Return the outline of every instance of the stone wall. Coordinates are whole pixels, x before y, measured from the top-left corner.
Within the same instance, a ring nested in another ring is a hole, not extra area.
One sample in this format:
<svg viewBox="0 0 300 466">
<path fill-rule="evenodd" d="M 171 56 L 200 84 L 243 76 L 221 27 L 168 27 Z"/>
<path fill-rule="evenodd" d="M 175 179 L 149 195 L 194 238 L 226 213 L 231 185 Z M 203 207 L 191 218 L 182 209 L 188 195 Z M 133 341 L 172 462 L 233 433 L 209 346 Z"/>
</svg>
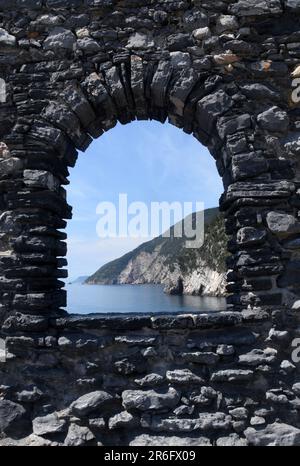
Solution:
<svg viewBox="0 0 300 466">
<path fill-rule="evenodd" d="M 248 306 L 279 306 L 292 304 L 299 295 L 299 155 L 299 107 L 293 94 L 293 79 L 300 76 L 299 2 L 290 0 L 241 1 L 147 1 L 123 0 L 79 0 L 68 2 L 57 0 L 2 0 L 0 4 L 0 78 L 6 82 L 7 99 L 0 107 L 0 197 L 1 223 L 0 266 L 1 320 L 14 311 L 57 315 L 67 299 L 60 278 L 65 277 L 66 236 L 61 231 L 72 214 L 63 188 L 68 182 L 68 167 L 75 165 L 78 150 L 85 150 L 93 140 L 119 123 L 125 124 L 136 119 L 166 120 L 191 134 L 208 147 L 223 178 L 225 192 L 220 202 L 225 215 L 227 231 L 232 238 L 228 248 L 233 255 L 228 261 L 228 302 L 238 310 Z"/>
<path fill-rule="evenodd" d="M 24 436 L 32 430 L 41 437 L 50 435 L 57 441 L 63 441 L 71 422 L 67 443 L 91 441 L 128 443 L 144 432 L 148 435 L 203 436 L 211 442 L 234 433 L 253 442 L 250 424 L 263 426 L 256 438 L 276 438 L 283 442 L 299 440 L 297 411 L 298 368 L 291 367 L 289 343 L 299 324 L 290 317 L 292 304 L 299 299 L 299 249 L 300 221 L 299 135 L 300 119 L 297 85 L 300 55 L 299 0 L 144 0 L 0 0 L 0 323 L 8 350 L 6 362 L 1 361 L 0 426 L 4 443 L 17 436 Z M 137 318 L 89 319 L 68 318 L 64 311 L 66 296 L 61 279 L 66 277 L 66 235 L 61 231 L 72 214 L 64 188 L 68 182 L 69 168 L 75 165 L 79 150 L 84 151 L 92 141 L 119 123 L 126 124 L 136 119 L 166 120 L 195 137 L 210 150 L 225 186 L 220 204 L 225 216 L 231 256 L 228 261 L 228 312 L 233 311 L 231 324 L 218 313 L 215 317 L 145 318 L 141 329 Z M 104 391 L 78 403 L 69 407 L 79 396 L 100 390 Z M 247 308 L 258 320 L 240 322 Z M 209 343 L 198 348 L 188 341 L 194 339 Z M 202 326 L 218 327 L 217 335 Z M 150 381 L 134 382 L 152 373 Z M 145 394 L 124 393 L 127 390 L 142 390 Z M 202 320 L 216 319 L 220 321 L 203 325 Z M 268 320 L 259 320 L 265 312 L 269 315 Z M 265 433 L 263 422 L 271 426 Z"/>
<path fill-rule="evenodd" d="M 48 330 L 45 322 L 36 320 L 34 324 L 23 319 L 6 326 L 7 362 L 0 364 L 1 378 L 0 427 L 4 434 L 0 444 L 43 445 L 192 445 L 261 445 L 273 442 L 283 445 L 300 443 L 300 390 L 299 365 L 291 361 L 292 341 L 298 334 L 299 316 L 296 311 L 288 313 L 245 312 L 241 313 L 224 312 L 212 314 L 174 316 L 75 316 L 51 320 Z M 295 331 L 287 332 L 286 327 L 294 327 Z"/>
</svg>

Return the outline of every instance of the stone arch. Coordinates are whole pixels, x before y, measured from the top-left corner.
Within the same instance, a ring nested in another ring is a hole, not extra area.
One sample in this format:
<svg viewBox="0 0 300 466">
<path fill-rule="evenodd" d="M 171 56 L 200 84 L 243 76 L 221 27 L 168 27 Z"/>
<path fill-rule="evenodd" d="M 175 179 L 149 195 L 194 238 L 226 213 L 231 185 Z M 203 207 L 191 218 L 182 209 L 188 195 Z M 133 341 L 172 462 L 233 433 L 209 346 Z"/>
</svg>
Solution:
<svg viewBox="0 0 300 466">
<path fill-rule="evenodd" d="M 8 166 L 3 178 L 15 176 L 27 191 L 22 199 L 8 202 L 17 210 L 17 217 L 22 203 L 42 210 L 37 224 L 41 223 L 45 210 L 56 214 L 56 220 L 47 220 L 55 227 L 62 227 L 64 223 L 61 217 L 70 218 L 70 210 L 65 201 L 64 193 L 60 186 L 67 183 L 68 166 L 74 166 L 78 150 L 85 150 L 94 138 L 113 127 L 117 121 L 125 124 L 136 118 L 166 120 L 192 134 L 209 148 L 217 163 L 217 167 L 224 180 L 225 192 L 222 202 L 225 211 L 240 215 L 238 222 L 228 214 L 228 233 L 239 234 L 232 242 L 231 248 L 235 255 L 233 262 L 229 288 L 239 293 L 244 299 L 241 305 L 280 305 L 288 302 L 282 296 L 283 290 L 269 280 L 249 279 L 249 276 L 279 276 L 284 267 L 280 255 L 275 256 L 267 236 L 266 217 L 258 221 L 256 217 L 257 207 L 262 207 L 262 214 L 272 215 L 271 224 L 279 217 L 267 211 L 285 211 L 287 200 L 293 193 L 294 163 L 285 153 L 279 141 L 288 131 L 289 119 L 282 89 L 278 91 L 252 78 L 236 82 L 230 72 L 226 72 L 223 79 L 216 73 L 200 73 L 191 68 L 174 67 L 169 56 L 151 63 L 151 73 L 141 57 L 127 53 L 119 64 L 106 63 L 103 72 L 94 71 L 80 79 L 58 82 L 48 101 L 42 102 L 39 115 L 33 117 L 24 136 L 24 149 L 29 156 L 26 160 L 19 148 L 13 149 L 11 142 L 10 156 L 4 161 L 3 166 Z M 47 227 L 41 237 L 42 226 L 30 231 L 29 237 L 22 228 L 11 233 L 18 236 L 12 248 L 20 259 L 24 253 L 49 250 L 53 244 L 55 254 L 64 255 L 63 234 L 51 232 Z M 33 308 L 42 306 L 48 308 L 51 300 L 59 307 L 59 294 L 63 299 L 63 293 L 33 289 L 26 298 L 22 293 L 13 299 L 18 308 L 23 307 L 27 298 Z M 260 258 L 247 257 L 247 249 L 263 249 L 264 243 L 266 254 L 265 265 L 259 265 Z M 298 233 L 297 221 L 291 217 L 290 234 Z M 57 272 L 54 266 L 47 277 L 50 281 L 65 272 Z M 236 292 L 232 302 L 238 306 L 241 302 Z M 18 276 L 23 262 L 17 259 Z M 289 236 L 287 232 L 279 230 L 278 235 Z M 21 127 L 16 122 L 12 134 Z M 240 208 L 231 208 L 232 204 L 245 205 Z M 288 213 L 294 213 L 295 209 L 291 204 Z M 6 225 L 13 215 L 10 209 Z M 251 270 L 252 264 L 257 264 L 257 270 Z M 278 293 L 268 293 L 273 287 Z M 249 197 L 248 189 L 254 191 Z M 11 225 L 15 228 L 15 220 Z M 269 269 L 266 265 L 270 260 Z"/>
<path fill-rule="evenodd" d="M 8 346 L 10 354 L 17 358 L 16 367 L 9 363 L 12 385 L 20 383 L 15 371 L 27 356 L 33 367 L 40 359 L 47 368 L 52 361 L 43 359 L 43 354 L 57 350 L 59 338 L 65 338 L 65 334 L 90 330 L 95 326 L 108 331 L 142 331 L 145 326 L 164 335 L 172 328 L 201 332 L 208 328 L 239 327 L 246 335 L 246 345 L 253 345 L 248 324 L 265 322 L 261 330 L 255 327 L 260 339 L 255 353 L 230 362 L 244 367 L 231 372 L 211 374 L 210 383 L 248 380 L 260 376 L 243 366 L 256 365 L 257 361 L 277 364 L 285 383 L 289 370 L 286 364 L 280 369 L 275 354 L 280 353 L 281 360 L 288 357 L 278 342 L 286 340 L 285 327 L 294 328 L 296 324 L 287 321 L 291 304 L 299 298 L 299 142 L 299 111 L 293 90 L 293 78 L 299 77 L 298 58 L 299 6 L 297 1 L 285 0 L 207 2 L 198 0 L 146 1 L 141 8 L 136 0 L 71 0 L 67 6 L 63 0 L 2 0 L 0 4 L 0 45 L 8 56 L 0 62 L 0 78 L 6 82 L 6 101 L 1 103 L 0 190 L 1 219 L 0 236 L 0 318 L 3 333 L 10 334 Z M 226 188 L 220 204 L 226 218 L 226 229 L 231 236 L 228 281 L 228 312 L 213 316 L 110 319 L 65 319 L 61 308 L 66 300 L 59 278 L 65 277 L 65 234 L 60 231 L 71 214 L 63 186 L 68 183 L 68 168 L 76 162 L 77 150 L 85 150 L 92 140 L 119 122 L 126 124 L 136 118 L 166 120 L 192 134 L 210 149 Z M 119 362 L 120 374 L 130 373 L 135 363 Z M 82 348 L 71 340 L 60 340 L 60 348 L 68 345 L 80 353 Z M 229 428 L 228 409 L 225 405 L 222 417 L 223 429 Z M 278 380 L 265 379 L 264 387 L 277 389 Z M 276 348 L 271 353 L 264 349 L 267 336 Z M 169 385 L 181 382 L 175 374 L 167 376 Z M 201 380 L 187 374 L 184 383 L 191 384 Z M 55 388 L 47 379 L 49 393 L 55 400 Z M 54 359 L 68 366 L 64 356 L 55 354 Z M 58 409 L 66 403 L 60 391 Z M 73 399 L 81 390 L 72 386 Z M 85 342 L 88 348 L 94 345 L 94 338 Z M 233 340 L 239 342 L 235 328 Z M 266 403 L 276 400 L 270 395 Z M 221 356 L 221 365 L 228 369 Z M 255 397 L 261 401 L 260 392 Z"/>
<path fill-rule="evenodd" d="M 180 61 L 173 64 L 171 55 L 149 63 L 137 55 L 126 52 L 117 64 L 105 62 L 102 70 L 84 74 L 81 78 L 57 82 L 46 100 L 40 101 L 38 115 L 34 114 L 26 128 L 20 122 L 24 117 L 20 116 L 12 130 L 11 139 L 22 130 L 23 147 L 14 148 L 12 139 L 8 146 L 10 153 L 3 162 L 5 183 L 7 177 L 17 179 L 8 188 L 8 213 L 3 216 L 8 229 L 3 239 L 9 238 L 10 258 L 5 255 L 5 262 L 17 267 L 16 277 L 13 271 L 8 272 L 16 279 L 23 276 L 20 269 L 33 266 L 33 276 L 25 279 L 27 294 L 22 291 L 12 298 L 15 311 L 28 305 L 33 308 L 50 308 L 51 300 L 57 309 L 64 303 L 63 292 L 55 289 L 55 279 L 65 273 L 55 267 L 55 255 L 64 256 L 63 234 L 51 230 L 64 227 L 63 218 L 69 218 L 71 214 L 62 186 L 67 183 L 68 167 L 75 164 L 78 150 L 86 150 L 92 140 L 114 126 L 117 121 L 125 124 L 135 119 L 156 119 L 162 122 L 166 120 L 192 134 L 209 148 L 216 161 L 218 170 L 223 179 L 225 190 L 221 203 L 227 217 L 227 231 L 234 236 L 230 246 L 233 256 L 228 268 L 233 269 L 229 276 L 229 290 L 235 292 L 229 300 L 236 308 L 264 305 L 268 306 L 290 304 L 293 295 L 287 287 L 291 284 L 292 273 L 288 278 L 281 277 L 291 251 L 282 249 L 282 241 L 299 233 L 299 225 L 295 217 L 297 207 L 288 199 L 294 196 L 295 163 L 281 144 L 282 138 L 287 135 L 290 125 L 285 90 L 275 86 L 277 74 L 271 79 L 275 82 L 272 87 L 250 74 L 244 79 L 233 77 L 231 68 L 221 77 L 218 69 L 208 72 L 200 72 L 192 67 L 186 68 L 187 53 L 180 52 Z M 35 288 L 35 275 L 40 264 L 28 261 L 28 253 L 54 251 L 51 266 L 45 276 L 46 286 L 53 280 L 54 289 Z M 22 228 L 14 219 L 14 210 L 18 218 L 24 205 L 25 220 L 27 208 L 40 209 L 40 214 L 34 213 L 33 227 Z M 27 72 L 32 73 L 36 65 L 23 65 Z M 298 243 L 292 239 L 291 247 L 293 252 Z M 260 265 L 262 252 L 265 252 L 264 264 Z M 62 266 L 65 262 L 59 258 L 56 266 Z M 281 218 L 281 212 L 288 213 L 289 217 Z M 281 276 L 277 282 L 269 277 Z M 33 105 L 35 100 L 29 99 L 28 104 Z M 18 182 L 22 194 L 18 194 Z M 51 80 L 54 75 L 47 72 Z"/>
</svg>

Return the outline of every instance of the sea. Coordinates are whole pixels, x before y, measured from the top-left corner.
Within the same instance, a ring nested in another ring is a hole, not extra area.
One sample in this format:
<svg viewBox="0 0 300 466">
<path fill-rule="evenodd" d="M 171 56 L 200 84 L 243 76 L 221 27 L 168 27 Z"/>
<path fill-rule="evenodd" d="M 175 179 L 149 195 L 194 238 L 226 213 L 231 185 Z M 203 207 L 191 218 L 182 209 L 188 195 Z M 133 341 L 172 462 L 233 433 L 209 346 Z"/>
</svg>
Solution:
<svg viewBox="0 0 300 466">
<path fill-rule="evenodd" d="M 72 314 L 90 314 L 99 313 L 103 314 L 120 313 L 139 313 L 143 314 L 156 313 L 188 313 L 215 312 L 226 309 L 226 301 L 224 298 L 191 296 L 176 296 L 165 294 L 161 285 L 89 285 L 76 283 L 66 285 L 68 301 L 66 310 Z"/>
</svg>

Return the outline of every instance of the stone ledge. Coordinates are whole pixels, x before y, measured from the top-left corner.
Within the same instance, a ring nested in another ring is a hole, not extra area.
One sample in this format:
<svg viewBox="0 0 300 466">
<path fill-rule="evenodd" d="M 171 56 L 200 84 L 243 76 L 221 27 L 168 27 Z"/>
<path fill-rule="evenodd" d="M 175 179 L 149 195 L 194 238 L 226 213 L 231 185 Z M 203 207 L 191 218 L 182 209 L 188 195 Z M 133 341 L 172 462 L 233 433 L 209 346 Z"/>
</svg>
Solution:
<svg viewBox="0 0 300 466">
<path fill-rule="evenodd" d="M 259 310 L 254 312 L 247 311 L 241 312 L 225 311 L 197 314 L 146 314 L 148 315 L 132 314 L 98 315 L 94 314 L 86 315 L 70 315 L 70 317 L 59 318 L 51 320 L 51 326 L 60 330 L 71 329 L 69 330 L 88 329 L 128 330 L 136 330 L 145 328 L 165 330 L 176 329 L 201 329 L 230 327 L 249 322 L 266 321 L 269 317 L 268 313 Z"/>
</svg>

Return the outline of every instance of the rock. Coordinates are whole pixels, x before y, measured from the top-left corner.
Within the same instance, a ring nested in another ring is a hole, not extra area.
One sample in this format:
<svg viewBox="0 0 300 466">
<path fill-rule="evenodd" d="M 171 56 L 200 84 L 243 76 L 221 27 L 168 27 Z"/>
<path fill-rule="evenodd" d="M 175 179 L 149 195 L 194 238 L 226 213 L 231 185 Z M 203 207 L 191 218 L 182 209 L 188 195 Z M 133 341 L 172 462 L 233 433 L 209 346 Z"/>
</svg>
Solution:
<svg viewBox="0 0 300 466">
<path fill-rule="evenodd" d="M 171 371 L 167 371 L 166 376 L 167 380 L 172 383 L 183 384 L 193 384 L 195 383 L 202 384 L 205 382 L 204 379 L 198 376 L 192 372 L 188 369 L 179 369 L 177 370 Z"/>
<path fill-rule="evenodd" d="M 205 437 L 190 437 L 182 436 L 184 437 L 172 436 L 154 436 L 146 434 L 141 434 L 136 437 L 130 441 L 129 446 L 144 446 L 153 447 L 157 446 L 161 447 L 162 445 L 167 446 L 172 446 L 176 447 L 181 446 L 211 446 L 211 443 L 209 439 Z"/>
<path fill-rule="evenodd" d="M 35 20 L 34 25 L 44 25 L 50 27 L 62 25 L 63 21 L 62 17 L 58 15 L 48 14 L 42 14 L 44 15 L 40 16 Z"/>
<path fill-rule="evenodd" d="M 76 35 L 78 39 L 81 39 L 85 37 L 89 37 L 90 35 L 89 29 L 86 27 L 79 29 L 76 30 Z"/>
<path fill-rule="evenodd" d="M 266 409 L 268 408 L 260 408 L 262 409 L 257 409 L 254 411 L 254 415 L 259 417 L 263 417 L 265 418 L 271 415 L 273 411 L 272 408 Z"/>
<path fill-rule="evenodd" d="M 170 64 L 175 68 L 181 68 L 190 67 L 191 65 L 191 59 L 189 54 L 188 53 L 184 53 L 179 51 L 175 51 L 170 53 Z"/>
<path fill-rule="evenodd" d="M 195 352 L 193 353 L 183 353 L 181 357 L 186 361 L 189 362 L 200 364 L 210 365 L 214 365 L 218 362 L 219 358 L 220 357 L 216 354 L 212 352 Z"/>
<path fill-rule="evenodd" d="M 183 26 L 186 31 L 192 31 L 197 28 L 204 27 L 208 26 L 208 18 L 206 14 L 202 11 L 196 8 L 192 10 L 188 10 L 183 16 Z"/>
<path fill-rule="evenodd" d="M 153 105 L 162 108 L 164 107 L 166 99 L 168 86 L 172 75 L 173 69 L 169 61 L 160 61 L 153 77 L 151 85 L 151 96 L 153 103 Z"/>
<path fill-rule="evenodd" d="M 63 432 L 67 429 L 67 425 L 65 419 L 60 419 L 56 413 L 52 413 L 45 416 L 37 417 L 33 421 L 33 433 L 38 436 L 46 436 L 50 434 L 54 434 Z"/>
<path fill-rule="evenodd" d="M 235 15 L 239 17 L 248 16 L 258 16 L 267 15 L 278 14 L 282 12 L 282 8 L 280 0 L 240 0 L 234 4 L 230 7 L 230 11 Z"/>
<path fill-rule="evenodd" d="M 139 426 L 139 419 L 128 412 L 124 411 L 120 413 L 115 415 L 109 419 L 108 425 L 110 430 L 122 428 L 123 429 L 132 429 Z"/>
<path fill-rule="evenodd" d="M 42 332 L 48 330 L 48 319 L 43 317 L 18 313 L 13 315 L 6 320 L 3 325 L 3 329 L 9 333 L 13 332 L 17 330 L 22 332 Z M 24 297 L 23 295 L 15 295 L 15 301 L 18 301 L 19 297 L 23 299 Z M 28 302 L 27 306 L 30 301 L 29 295 L 24 295 Z"/>
<path fill-rule="evenodd" d="M 294 302 L 292 306 L 292 309 L 295 311 L 299 311 L 300 309 L 300 300 L 298 300 Z"/>
<path fill-rule="evenodd" d="M 114 399 L 110 394 L 104 391 L 95 391 L 90 393 L 89 393 L 82 396 L 72 403 L 70 407 L 72 413 L 80 417 L 84 417 L 88 415 L 97 409 L 101 408 L 110 404 Z"/>
<path fill-rule="evenodd" d="M 136 33 L 130 37 L 126 46 L 127 49 L 132 50 L 146 49 L 150 49 L 154 47 L 154 44 L 152 36 L 147 34 L 140 33 Z"/>
<path fill-rule="evenodd" d="M 244 420 L 237 420 L 233 422 L 232 425 L 233 430 L 238 434 L 242 434 L 246 428 L 247 426 L 247 422 Z"/>
<path fill-rule="evenodd" d="M 250 419 L 250 424 L 253 426 L 258 426 L 263 425 L 267 422 L 266 421 L 263 417 L 259 416 L 255 416 Z"/>
<path fill-rule="evenodd" d="M 300 233 L 300 222 L 292 215 L 284 213 L 276 212 L 273 211 L 268 213 L 266 219 L 268 227 L 272 233 L 276 235 L 278 238 L 282 239 L 292 235 Z"/>
<path fill-rule="evenodd" d="M 175 296 L 181 296 L 183 293 L 184 288 L 183 284 L 183 280 L 181 277 L 177 277 L 179 278 L 174 282 L 176 283 L 170 282 L 166 283 L 164 287 L 164 293 Z"/>
<path fill-rule="evenodd" d="M 251 227 L 244 227 L 239 230 L 237 236 L 237 240 L 240 245 L 247 246 L 257 245 L 261 244 L 265 241 L 267 234 L 265 230 L 255 228 Z"/>
<path fill-rule="evenodd" d="M 269 332 L 268 339 L 267 337 L 266 341 L 283 342 L 287 341 L 289 337 L 289 335 L 288 331 L 280 331 L 276 330 L 273 328 L 271 328 Z"/>
<path fill-rule="evenodd" d="M 246 354 L 240 355 L 239 358 L 239 363 L 250 366 L 257 366 L 261 364 L 271 364 L 275 362 L 277 358 L 277 350 L 276 350 L 272 348 L 266 348 L 265 350 L 255 349 Z"/>
<path fill-rule="evenodd" d="M 297 78 L 300 77 L 300 65 L 298 65 L 292 73 L 293 74 L 291 74 L 293 78 Z"/>
<path fill-rule="evenodd" d="M 270 401 L 272 403 L 280 405 L 285 405 L 285 406 L 289 405 L 289 401 L 288 397 L 284 394 L 280 393 L 280 391 L 277 392 L 276 390 L 272 391 L 272 390 L 266 392 L 266 400 Z"/>
<path fill-rule="evenodd" d="M 236 447 L 247 446 L 248 444 L 247 440 L 244 438 L 239 437 L 237 434 L 232 434 L 227 437 L 221 437 L 217 439 L 216 445 L 222 447 Z"/>
<path fill-rule="evenodd" d="M 0 142 L 0 157 L 1 159 L 5 159 L 10 158 L 10 151 L 8 147 L 4 142 Z"/>
<path fill-rule="evenodd" d="M 98 42 L 95 40 L 89 37 L 84 37 L 82 38 L 77 40 L 77 47 L 85 53 L 90 54 L 96 53 L 101 51 L 101 48 Z"/>
<path fill-rule="evenodd" d="M 241 86 L 241 89 L 248 99 L 263 100 L 267 99 L 274 100 L 280 100 L 280 94 L 265 84 L 258 83 L 255 83 L 251 84 L 245 84 Z"/>
<path fill-rule="evenodd" d="M 25 388 L 21 391 L 17 392 L 16 396 L 18 401 L 24 403 L 33 403 L 41 399 L 44 395 L 44 393 L 39 389 L 35 386 L 30 386 L 32 387 L 27 387 Z"/>
<path fill-rule="evenodd" d="M 300 396 L 300 382 L 298 382 L 294 384 L 292 388 L 292 389 L 295 393 L 296 395 Z"/>
<path fill-rule="evenodd" d="M 281 132 L 286 132 L 289 126 L 289 118 L 286 112 L 282 110 L 278 107 L 275 106 L 258 115 L 257 120 L 262 129 L 269 131 L 283 133 Z"/>
<path fill-rule="evenodd" d="M 199 28 L 194 30 L 193 32 L 193 36 L 196 41 L 202 41 L 202 40 L 207 38 L 211 36 L 211 32 L 208 26 L 203 28 Z"/>
<path fill-rule="evenodd" d="M 30 170 L 26 169 L 23 173 L 25 185 L 29 187 L 46 188 L 52 191 L 58 191 L 60 184 L 58 179 L 53 176 L 53 174 L 47 171 L 35 170 Z"/>
<path fill-rule="evenodd" d="M 296 239 L 292 239 L 284 241 L 283 244 L 284 248 L 294 250 L 298 250 L 300 247 L 300 238 L 294 238 Z"/>
<path fill-rule="evenodd" d="M 115 370 L 120 374 L 127 376 L 139 372 L 137 365 L 125 358 L 119 361 L 116 361 L 114 364 Z M 143 370 L 141 367 L 141 372 L 143 372 Z"/>
<path fill-rule="evenodd" d="M 300 283 L 299 282 L 300 264 L 300 260 L 290 260 L 287 265 L 284 273 L 278 278 L 277 282 L 278 286 L 283 288 L 286 287 L 292 287 L 299 288 Z"/>
<path fill-rule="evenodd" d="M 22 441 L 23 444 L 23 441 L 25 445 L 32 447 L 45 447 L 54 446 L 58 446 L 60 445 L 56 442 L 53 442 L 49 440 L 42 437 L 40 437 L 34 434 L 32 434 Z"/>
<path fill-rule="evenodd" d="M 127 390 L 122 393 L 123 405 L 126 410 L 136 409 L 142 411 L 148 411 L 157 410 L 165 408 L 174 408 L 178 403 L 180 399 L 180 392 L 179 392 L 173 388 L 169 388 L 167 392 L 165 391 L 158 391 L 150 390 L 146 391 L 138 390 Z"/>
<path fill-rule="evenodd" d="M 221 412 L 216 412 L 214 413 L 200 413 L 198 418 L 183 419 L 154 416 L 150 419 L 142 418 L 142 426 L 154 431 L 165 432 L 190 432 L 200 430 L 200 431 L 221 430 L 223 431 L 230 430 L 232 424 L 231 417 Z"/>
<path fill-rule="evenodd" d="M 249 178 L 255 177 L 268 171 L 268 165 L 266 160 L 263 156 L 262 153 L 250 152 L 251 153 L 234 155 L 232 158 L 232 176 L 235 182 L 237 181 Z"/>
<path fill-rule="evenodd" d="M 158 10 L 154 12 L 153 17 L 154 21 L 159 24 L 163 25 L 167 23 L 168 15 L 168 13 L 162 10 Z"/>
<path fill-rule="evenodd" d="M 230 53 L 224 53 L 222 54 L 218 54 L 213 56 L 213 58 L 216 64 L 219 65 L 226 65 L 238 62 L 240 59 L 236 54 Z"/>
<path fill-rule="evenodd" d="M 285 424 L 276 422 L 275 423 L 268 425 L 265 429 L 261 430 L 256 430 L 253 428 L 248 428 L 244 433 L 250 445 L 259 446 L 300 446 L 300 430 L 290 425 Z"/>
<path fill-rule="evenodd" d="M 129 346 L 141 346 L 141 347 L 153 345 L 157 342 L 157 337 L 155 336 L 138 336 L 140 335 L 133 336 L 125 335 L 123 336 L 119 336 L 115 337 L 115 342 L 128 345 Z"/>
<path fill-rule="evenodd" d="M 246 420 L 248 417 L 248 411 L 247 409 L 243 407 L 238 407 L 240 408 L 235 408 L 229 411 L 229 414 L 235 418 L 235 419 L 240 420 Z"/>
<path fill-rule="evenodd" d="M 21 405 L 8 400 L 0 400 L 0 432 L 3 433 L 10 434 L 8 433 L 17 434 L 23 431 L 26 423 L 26 413 L 25 409 Z"/>
<path fill-rule="evenodd" d="M 190 33 L 175 33 L 177 34 L 172 34 L 168 35 L 167 41 L 167 45 L 170 52 L 175 51 L 181 51 L 185 49 L 193 44 Z"/>
<path fill-rule="evenodd" d="M 223 15 L 223 14 L 217 17 L 216 30 L 218 34 L 220 34 L 224 32 L 234 31 L 238 29 L 239 28 L 239 24 L 236 17 L 232 15 Z"/>
<path fill-rule="evenodd" d="M 22 169 L 23 167 L 23 161 L 18 158 L 14 157 L 10 157 L 0 161 L 0 167 L 1 173 L 8 175 L 10 175 Z"/>
<path fill-rule="evenodd" d="M 165 380 L 164 377 L 158 374 L 152 373 L 154 374 L 149 374 L 144 377 L 139 379 L 135 379 L 135 382 L 136 384 L 141 386 L 142 387 L 147 387 L 147 386 L 151 387 L 161 385 L 164 381 Z"/>
<path fill-rule="evenodd" d="M 83 127 L 89 129 L 90 125 L 97 119 L 95 113 L 87 99 L 84 95 L 80 88 L 75 86 L 66 86 L 64 90 L 62 95 L 64 99 L 72 110 L 77 116 L 81 123 Z"/>
<path fill-rule="evenodd" d="M 76 42 L 76 38 L 72 31 L 65 29 L 61 27 L 55 27 L 49 34 L 45 40 L 43 46 L 45 50 L 54 50 L 61 49 L 72 50 L 75 43 Z"/>
<path fill-rule="evenodd" d="M 178 407 L 174 410 L 174 413 L 175 415 L 180 417 L 181 416 L 192 415 L 195 409 L 195 406 L 193 405 L 189 406 L 185 405 L 182 405 Z"/>
<path fill-rule="evenodd" d="M 234 354 L 235 353 L 235 349 L 233 345 L 229 345 L 221 344 L 223 345 L 218 345 L 216 352 L 218 355 L 223 356 L 229 356 Z"/>
<path fill-rule="evenodd" d="M 205 387 L 201 387 L 200 393 L 200 395 L 198 391 L 193 391 L 190 395 L 189 399 L 191 403 L 195 404 L 198 406 L 209 406 L 212 404 L 213 400 L 217 398 L 218 394 L 213 388 L 203 386 Z"/>
<path fill-rule="evenodd" d="M 232 99 L 222 90 L 221 90 L 209 95 L 198 101 L 196 113 L 197 119 L 204 131 L 210 134 L 216 121 L 217 117 L 222 115 L 232 107 L 233 103 Z"/>
<path fill-rule="evenodd" d="M 280 365 L 280 367 L 285 373 L 289 373 L 293 372 L 296 368 L 296 366 L 289 361 L 287 360 L 283 360 Z"/>
<path fill-rule="evenodd" d="M 106 428 L 106 424 L 104 418 L 89 418 L 89 426 L 93 429 L 99 430 L 103 430 Z"/>
<path fill-rule="evenodd" d="M 96 438 L 89 428 L 84 426 L 80 426 L 74 423 L 72 423 L 69 428 L 67 436 L 64 442 L 65 446 L 71 446 L 73 447 L 84 446 Z"/>
<path fill-rule="evenodd" d="M 225 139 L 226 136 L 230 134 L 234 134 L 240 131 L 250 129 L 251 127 L 251 116 L 248 114 L 243 114 L 241 115 L 237 115 L 233 118 L 232 116 L 228 117 L 222 117 L 218 119 L 217 129 L 219 134 L 222 139 Z M 255 153 L 250 152 L 251 155 L 255 155 Z"/>
<path fill-rule="evenodd" d="M 1 28 L 0 29 L 0 46 L 15 46 L 16 44 L 16 37 L 8 33 L 5 29 Z"/>
<path fill-rule="evenodd" d="M 141 350 L 141 354 L 146 358 L 156 358 L 158 355 L 156 351 L 153 347 L 149 347 Z"/>
<path fill-rule="evenodd" d="M 300 4 L 299 0 L 285 0 L 285 2 L 284 2 L 287 9 L 293 12 L 299 12 L 300 10 Z"/>
<path fill-rule="evenodd" d="M 226 370 L 221 370 L 216 372 L 212 374 L 211 379 L 212 382 L 237 382 L 250 381 L 253 377 L 253 371 L 249 370 L 239 370 L 230 369 Z"/>
</svg>

